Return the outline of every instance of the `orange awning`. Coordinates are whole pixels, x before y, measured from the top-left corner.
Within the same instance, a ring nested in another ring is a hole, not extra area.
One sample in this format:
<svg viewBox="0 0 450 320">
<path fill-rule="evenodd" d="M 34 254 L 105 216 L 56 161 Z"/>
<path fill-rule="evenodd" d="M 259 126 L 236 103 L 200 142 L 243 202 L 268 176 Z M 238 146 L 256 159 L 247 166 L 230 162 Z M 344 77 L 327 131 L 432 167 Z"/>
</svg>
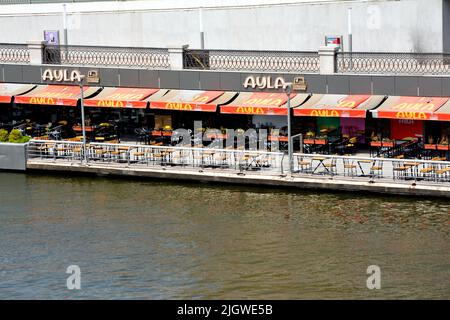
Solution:
<svg viewBox="0 0 450 320">
<path fill-rule="evenodd" d="M 220 91 L 211 91 L 189 90 L 171 90 L 165 95 L 155 101 L 150 98 L 150 109 L 157 109 L 176 110 L 185 111 L 194 111 L 215 112 L 218 104 L 225 103 L 222 101 L 231 99 L 231 94 L 235 95 L 235 93 Z"/>
<path fill-rule="evenodd" d="M 228 114 L 239 114 L 262 115 L 287 115 L 287 107 L 286 109 L 287 96 L 285 93 L 249 92 L 241 92 L 235 100 L 230 105 L 224 105 L 220 107 L 221 113 Z M 291 96 L 291 107 L 298 106 L 306 100 L 308 96 L 307 94 L 298 94 L 293 93 Z"/>
<path fill-rule="evenodd" d="M 374 118 L 402 119 L 419 120 L 432 120 L 434 112 L 435 112 L 448 101 L 449 98 L 433 97 L 417 97 L 395 96 L 391 96 L 379 107 L 376 109 L 371 111 Z"/>
<path fill-rule="evenodd" d="M 80 97 L 80 88 L 77 86 L 53 85 L 40 85 L 28 93 L 20 96 L 15 96 L 15 102 L 21 104 L 55 105 L 76 106 L 77 102 Z M 91 87 L 83 86 L 83 94 L 85 98 L 88 98 L 98 91 L 99 87 Z"/>
<path fill-rule="evenodd" d="M 35 85 L 21 84 L 4 83 L 0 83 L 0 103 L 10 103 L 13 96 L 23 94 L 31 90 L 35 87 Z"/>
<path fill-rule="evenodd" d="M 144 99 L 157 92 L 160 89 L 132 88 L 103 88 L 99 94 L 92 98 L 84 100 L 84 105 L 91 107 L 102 107 L 125 108 L 146 108 L 148 103 Z"/>
<path fill-rule="evenodd" d="M 314 94 L 304 105 L 294 109 L 294 116 L 337 117 L 365 118 L 367 110 L 374 108 L 379 105 L 384 98 L 383 96 L 355 95 Z"/>
</svg>

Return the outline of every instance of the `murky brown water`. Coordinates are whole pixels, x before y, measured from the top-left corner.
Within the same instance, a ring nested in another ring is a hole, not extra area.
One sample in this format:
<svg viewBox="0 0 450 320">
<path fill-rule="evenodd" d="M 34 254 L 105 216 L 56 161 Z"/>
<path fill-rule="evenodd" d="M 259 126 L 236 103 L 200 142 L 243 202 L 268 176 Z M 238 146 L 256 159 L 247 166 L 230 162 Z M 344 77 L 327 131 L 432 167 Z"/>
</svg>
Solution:
<svg viewBox="0 0 450 320">
<path fill-rule="evenodd" d="M 116 298 L 185 299 L 198 298 L 241 299 L 368 298 L 450 298 L 450 201 L 443 200 L 373 196 L 367 195 L 322 193 L 200 184 L 182 184 L 148 181 L 112 179 L 97 177 L 73 177 L 0 173 L 0 298 L 26 299 L 43 298 Z M 66 287 L 66 267 L 74 264 L 81 267 L 81 290 L 69 291 Z M 374 264 L 380 266 L 382 289 L 369 291 L 366 286 L 366 268 Z"/>
</svg>

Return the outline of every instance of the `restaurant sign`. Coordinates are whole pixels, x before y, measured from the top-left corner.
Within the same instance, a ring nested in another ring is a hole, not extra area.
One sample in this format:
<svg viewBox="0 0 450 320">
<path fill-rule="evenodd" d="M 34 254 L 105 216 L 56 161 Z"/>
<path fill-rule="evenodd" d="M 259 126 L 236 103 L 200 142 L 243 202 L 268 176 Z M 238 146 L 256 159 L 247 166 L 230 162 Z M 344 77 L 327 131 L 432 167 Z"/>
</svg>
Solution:
<svg viewBox="0 0 450 320">
<path fill-rule="evenodd" d="M 286 86 L 286 82 L 283 77 L 276 77 L 273 81 L 271 76 L 248 76 L 245 80 L 243 84 L 244 88 L 249 88 L 249 87 L 253 89 L 257 88 L 260 89 L 277 89 L 282 88 L 283 90 Z"/>
<path fill-rule="evenodd" d="M 81 74 L 79 70 L 73 70 L 69 72 L 69 70 L 67 69 L 45 69 L 42 74 L 42 80 L 45 81 L 67 82 L 81 82 L 84 77 L 85 76 Z"/>
<path fill-rule="evenodd" d="M 42 81 L 59 82 L 63 82 L 80 83 L 86 76 L 82 74 L 79 70 L 75 69 L 74 70 L 62 69 L 55 69 L 47 68 L 42 73 Z M 88 82 L 99 83 L 98 71 L 94 70 L 89 70 L 87 78 Z"/>
</svg>

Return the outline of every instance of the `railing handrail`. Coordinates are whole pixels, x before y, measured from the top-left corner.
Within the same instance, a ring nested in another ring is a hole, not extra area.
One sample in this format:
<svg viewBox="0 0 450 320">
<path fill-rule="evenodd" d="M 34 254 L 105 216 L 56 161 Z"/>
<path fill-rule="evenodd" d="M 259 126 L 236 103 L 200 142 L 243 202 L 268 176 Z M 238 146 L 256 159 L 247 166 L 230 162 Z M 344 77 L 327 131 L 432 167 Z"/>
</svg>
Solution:
<svg viewBox="0 0 450 320">
<path fill-rule="evenodd" d="M 257 150 L 251 150 L 210 148 L 189 147 L 171 146 L 157 146 L 137 144 L 127 143 L 114 143 L 94 142 L 90 142 L 85 145 L 88 146 L 103 146 L 120 147 L 141 148 L 164 149 L 189 150 L 194 151 L 214 151 L 219 152 L 242 153 L 254 153 L 276 155 L 283 155 L 283 152 L 277 152 Z M 419 163 L 450 165 L 450 161 L 425 160 L 412 158 L 405 158 L 401 159 L 359 156 L 355 155 L 350 156 L 334 155 L 313 154 L 297 153 L 293 153 L 294 156 L 299 157 L 308 157 L 306 158 L 321 157 L 339 159 L 367 160 L 374 161 L 385 161 L 398 162 L 400 163 L 412 161 Z M 83 143 L 78 141 L 56 140 L 48 140 L 30 139 L 29 144 L 35 143 L 70 144 L 81 146 Z"/>
<path fill-rule="evenodd" d="M 318 55 L 318 51 L 299 51 L 279 50 L 263 50 L 243 49 L 194 49 L 188 48 L 190 49 L 186 49 L 186 51 L 197 52 L 226 52 L 247 53 L 290 53 L 294 54 L 298 53 L 303 54 L 301 53 L 308 54 L 314 54 Z"/>
<path fill-rule="evenodd" d="M 77 48 L 94 48 L 99 49 L 97 48 L 113 49 L 134 50 L 153 50 L 164 51 L 168 51 L 168 48 L 148 47 L 143 47 L 115 46 L 100 46 L 86 45 L 72 44 L 68 45 L 62 44 L 58 45 L 50 44 L 45 44 L 45 47 L 52 48 L 72 48 L 70 47 Z"/>
<path fill-rule="evenodd" d="M 379 55 L 446 55 L 450 55 L 450 53 L 444 52 L 391 52 L 367 51 L 354 51 L 350 52 L 346 51 L 339 51 L 338 50 L 337 55 L 348 54 L 352 54 L 356 55 L 358 54 Z"/>
<path fill-rule="evenodd" d="M 361 156 L 355 156 L 353 155 L 351 156 L 331 155 L 315 154 L 295 153 L 292 155 L 299 157 L 306 157 L 310 158 L 315 157 L 323 157 L 333 159 L 331 158 L 340 159 L 348 159 L 359 160 L 382 161 L 387 161 L 403 163 L 406 162 L 412 162 L 432 164 L 450 165 L 450 161 L 425 160 L 412 158 L 404 158 L 400 159 L 394 158 L 367 157 Z"/>
<path fill-rule="evenodd" d="M 88 142 L 86 145 L 87 147 L 92 146 L 103 146 L 120 147 L 141 148 L 164 149 L 190 150 L 195 151 L 209 151 L 237 153 L 254 153 L 276 155 L 280 155 L 285 154 L 282 152 L 277 152 L 256 150 L 252 150 L 244 149 L 246 150 L 234 149 L 206 148 L 192 147 L 168 146 L 157 146 L 137 144 L 123 143 L 115 143 L 93 142 Z M 83 143 L 78 141 L 56 140 L 44 140 L 32 139 L 28 142 L 31 144 L 33 143 L 64 144 L 83 145 Z"/>
</svg>

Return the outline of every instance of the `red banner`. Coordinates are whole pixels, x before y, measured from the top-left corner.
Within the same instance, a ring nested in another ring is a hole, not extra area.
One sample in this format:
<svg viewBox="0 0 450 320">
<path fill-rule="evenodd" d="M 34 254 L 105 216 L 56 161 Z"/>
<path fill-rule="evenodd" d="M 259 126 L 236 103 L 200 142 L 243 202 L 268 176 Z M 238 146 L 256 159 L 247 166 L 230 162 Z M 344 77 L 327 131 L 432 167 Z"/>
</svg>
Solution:
<svg viewBox="0 0 450 320">
<path fill-rule="evenodd" d="M 287 109 L 281 106 L 287 102 L 287 95 L 282 93 L 261 93 L 252 93 L 249 98 L 245 100 L 241 103 L 234 105 L 229 105 L 221 106 L 221 113 L 232 114 L 238 114 L 261 115 L 287 115 Z M 291 98 L 292 98 L 296 95 L 292 93 Z"/>
<path fill-rule="evenodd" d="M 382 108 L 376 112 L 378 118 L 402 119 L 419 120 L 430 120 L 434 112 L 440 108 L 443 104 L 447 102 L 448 98 L 440 98 L 418 97 L 400 97 L 397 102 L 388 108 L 384 109 Z"/>
<path fill-rule="evenodd" d="M 11 96 L 0 96 L 0 103 L 10 103 L 11 101 Z"/>
<path fill-rule="evenodd" d="M 154 101 L 150 102 L 150 108 L 153 109 L 177 110 L 180 111 L 196 111 L 211 112 L 215 112 L 217 108 L 217 106 L 213 104 L 202 104 L 183 102 L 152 102 Z"/>
<path fill-rule="evenodd" d="M 327 117 L 341 117 L 362 118 L 366 118 L 366 110 L 358 110 L 350 109 L 346 110 L 326 109 L 305 109 L 298 108 L 294 109 L 294 116 L 304 116 Z"/>
<path fill-rule="evenodd" d="M 28 104 L 53 105 L 58 105 L 75 106 L 78 100 L 80 95 L 80 91 L 79 87 L 75 86 L 48 85 L 48 86 L 44 88 L 33 93 L 34 89 L 29 95 L 21 96 L 15 96 L 15 103 Z M 84 87 L 84 92 L 89 88 Z"/>
<path fill-rule="evenodd" d="M 221 91 L 205 91 L 187 90 L 183 90 L 185 91 L 180 91 L 178 95 L 169 101 L 150 101 L 150 108 L 153 109 L 178 110 L 181 111 L 191 111 L 214 112 L 217 110 L 217 105 L 210 103 L 220 96 L 225 92 Z"/>
<path fill-rule="evenodd" d="M 228 114 L 237 114 L 260 115 L 287 115 L 287 109 L 285 108 L 279 107 L 249 106 L 221 106 L 221 113 Z"/>
<path fill-rule="evenodd" d="M 312 107 L 306 108 L 299 107 L 294 109 L 294 116 L 332 117 L 341 117 L 362 118 L 366 118 L 366 110 L 360 109 L 355 109 L 359 106 L 364 102 L 371 97 L 368 95 L 350 95 L 336 101 L 331 101 L 332 95 L 328 100 L 326 96 L 320 100 L 317 105 Z"/>
<path fill-rule="evenodd" d="M 147 108 L 147 101 L 141 101 L 143 100 L 152 94 L 158 91 L 160 89 L 151 89 L 129 88 L 115 88 L 114 90 L 106 89 L 106 90 L 112 91 L 107 94 L 100 93 L 99 98 L 87 99 L 84 101 L 84 105 L 90 107 L 100 107 L 123 108 Z"/>
</svg>

